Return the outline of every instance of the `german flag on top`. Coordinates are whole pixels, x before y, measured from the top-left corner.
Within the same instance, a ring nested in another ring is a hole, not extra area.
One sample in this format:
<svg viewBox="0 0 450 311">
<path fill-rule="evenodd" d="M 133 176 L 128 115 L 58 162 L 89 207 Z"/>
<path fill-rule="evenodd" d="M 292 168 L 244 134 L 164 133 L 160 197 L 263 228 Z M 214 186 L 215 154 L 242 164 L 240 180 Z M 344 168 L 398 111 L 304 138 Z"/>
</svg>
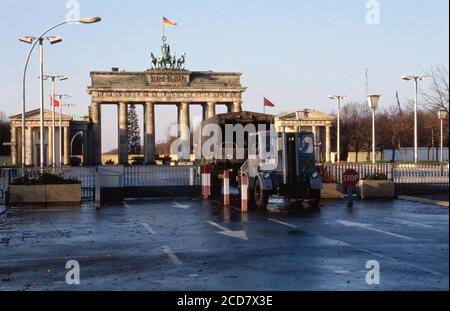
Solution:
<svg viewBox="0 0 450 311">
<path fill-rule="evenodd" d="M 176 26 L 177 24 L 178 23 L 174 23 L 170 21 L 170 20 L 165 17 L 163 17 L 163 22 L 164 26 Z"/>
</svg>

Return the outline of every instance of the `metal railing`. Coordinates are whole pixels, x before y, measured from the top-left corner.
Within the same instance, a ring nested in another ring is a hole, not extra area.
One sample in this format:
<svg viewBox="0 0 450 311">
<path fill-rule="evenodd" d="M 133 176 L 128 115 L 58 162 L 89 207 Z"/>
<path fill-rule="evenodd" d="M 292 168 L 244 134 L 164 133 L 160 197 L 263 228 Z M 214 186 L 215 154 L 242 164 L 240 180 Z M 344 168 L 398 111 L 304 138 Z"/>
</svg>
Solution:
<svg viewBox="0 0 450 311">
<path fill-rule="evenodd" d="M 346 163 L 339 164 L 325 164 L 321 165 L 323 177 L 337 183 L 342 183 L 342 177 L 344 172 L 349 169 L 353 169 L 357 171 L 361 179 L 374 174 L 384 174 L 389 180 L 394 181 L 394 176 L 395 164 L 368 164 Z"/>
<path fill-rule="evenodd" d="M 125 187 L 153 187 L 176 186 L 190 186 L 200 185 L 200 176 L 199 172 L 200 168 L 199 166 L 129 166 L 125 168 Z"/>
<path fill-rule="evenodd" d="M 430 193 L 448 191 L 449 183 L 449 164 L 444 165 L 434 164 L 374 164 L 342 163 L 340 164 L 324 164 L 320 166 L 325 180 L 342 183 L 342 175 L 348 169 L 355 169 L 359 174 L 361 179 L 373 174 L 385 174 L 389 180 L 395 182 L 397 194 Z M 125 166 L 123 172 L 123 187 L 157 187 L 180 186 L 200 186 L 200 166 Z M 79 180 L 82 184 L 82 200 L 94 200 L 96 183 L 96 167 L 65 167 L 63 168 L 44 168 L 45 172 L 57 175 L 66 178 L 73 178 Z M 10 182 L 15 178 L 22 176 L 22 168 L 0 169 L 0 200 L 6 198 L 4 194 Z M 41 172 L 40 168 L 25 168 L 25 174 L 30 177 L 37 177 Z"/>
<path fill-rule="evenodd" d="M 359 174 L 361 179 L 367 178 L 367 176 L 375 174 L 384 174 L 388 180 L 393 181 L 396 186 L 396 190 L 398 194 L 403 194 L 426 193 L 444 191 L 449 187 L 449 164 L 419 164 L 387 163 L 378 164 L 348 163 L 341 163 L 339 164 L 324 164 L 320 166 L 325 181 L 342 183 L 342 175 L 348 169 L 355 169 Z"/>
<path fill-rule="evenodd" d="M 196 186 L 200 185 L 200 166 L 125 166 L 123 172 L 123 181 L 122 185 L 125 187 L 156 187 L 179 186 Z M 95 189 L 97 180 L 96 175 L 96 167 L 64 167 L 62 168 L 44 168 L 44 172 L 57 175 L 67 179 L 71 178 L 79 180 L 82 185 L 82 200 L 87 201 L 95 199 Z M 12 169 L 0 169 L 0 199 L 3 200 L 8 186 L 11 181 L 16 178 L 22 176 L 22 168 L 14 168 Z M 25 168 L 25 175 L 32 178 L 37 177 L 42 173 L 41 168 Z"/>
</svg>

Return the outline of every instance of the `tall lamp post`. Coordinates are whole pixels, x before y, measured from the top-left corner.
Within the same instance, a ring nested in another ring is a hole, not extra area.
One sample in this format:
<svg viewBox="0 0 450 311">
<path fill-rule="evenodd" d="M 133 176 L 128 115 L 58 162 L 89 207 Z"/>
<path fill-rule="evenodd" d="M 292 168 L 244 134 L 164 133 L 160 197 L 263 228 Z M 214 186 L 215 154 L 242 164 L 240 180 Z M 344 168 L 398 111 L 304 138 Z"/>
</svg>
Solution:
<svg viewBox="0 0 450 311">
<path fill-rule="evenodd" d="M 63 165 L 63 158 L 62 153 L 63 155 L 62 138 L 62 117 L 63 111 L 62 111 L 64 103 L 63 104 L 63 99 L 66 99 L 71 97 L 71 95 L 65 94 L 59 94 L 54 96 L 59 99 L 59 166 L 62 167 Z"/>
<path fill-rule="evenodd" d="M 372 163 L 375 164 L 376 162 L 376 147 L 375 126 L 375 112 L 379 104 L 379 101 L 381 96 L 379 95 L 368 95 L 367 98 L 368 104 L 370 109 L 371 107 L 372 111 Z"/>
<path fill-rule="evenodd" d="M 418 106 L 418 81 L 422 81 L 428 78 L 430 78 L 429 77 L 425 75 L 419 76 L 407 75 L 403 75 L 401 78 L 406 81 L 414 81 L 414 100 L 413 98 L 414 106 L 414 161 L 416 165 L 418 162 Z"/>
<path fill-rule="evenodd" d="M 39 43 L 40 49 L 40 75 L 41 79 L 40 84 L 40 130 L 41 128 L 40 141 L 41 145 L 40 152 L 40 166 L 42 171 L 44 167 L 43 136 L 44 118 L 43 79 L 42 81 L 43 73 L 43 40 L 53 40 L 53 44 L 61 42 L 61 38 L 57 37 L 45 37 L 47 33 L 48 33 L 54 29 L 63 25 L 76 23 L 89 24 L 96 23 L 101 21 L 101 17 L 88 17 L 77 20 L 67 21 L 59 23 L 49 28 L 38 37 L 26 36 L 20 38 L 19 40 L 32 45 L 26 59 L 23 73 L 22 86 L 22 170 L 24 175 L 25 162 L 26 158 L 25 127 L 26 99 L 26 74 L 31 55 L 36 45 Z"/>
<path fill-rule="evenodd" d="M 40 76 L 41 77 L 43 76 L 44 66 L 44 52 L 43 41 L 48 40 L 52 46 L 53 45 L 62 42 L 61 37 L 57 36 L 40 37 L 38 38 L 29 36 L 19 37 L 20 41 L 31 44 L 35 42 L 32 49 L 36 43 L 39 42 Z M 43 79 L 44 78 L 40 78 L 40 134 L 40 160 L 41 168 L 43 168 L 44 162 L 44 98 L 44 92 Z M 23 107 L 22 116 L 22 168 L 26 163 L 26 146 L 24 133 L 25 131 L 25 122 L 24 109 Z M 25 84 L 25 73 L 23 83 Z M 25 93 L 23 96 L 25 103 Z M 31 50 L 29 55 L 31 55 Z"/>
<path fill-rule="evenodd" d="M 444 161 L 443 152 L 443 141 L 444 143 L 443 136 L 443 123 L 444 119 L 446 119 L 448 114 L 445 108 L 443 108 L 443 107 L 438 110 L 438 117 L 440 121 L 440 161 L 442 165 Z"/>
<path fill-rule="evenodd" d="M 341 101 L 345 99 L 346 97 L 347 96 L 333 95 L 329 95 L 328 98 L 332 100 L 336 100 L 337 104 L 337 161 L 339 164 L 340 160 L 340 115 Z"/>
<path fill-rule="evenodd" d="M 59 75 L 58 76 L 52 75 L 44 75 L 43 80 L 48 81 L 46 80 L 51 80 L 51 93 L 52 115 L 52 147 L 51 145 L 52 151 L 52 156 L 53 160 L 52 163 L 52 167 L 55 168 L 56 166 L 57 159 L 56 158 L 56 130 L 55 105 L 56 89 L 55 82 L 56 80 L 63 81 L 67 80 L 68 78 L 67 76 Z M 61 136 L 62 136 L 61 132 L 59 132 L 59 141 L 61 141 Z M 60 147 L 59 148 L 61 149 L 61 145 L 59 145 Z M 58 130 L 61 130 L 61 126 L 60 129 Z M 61 109 L 60 106 L 59 109 Z M 60 122 L 61 124 L 61 119 Z"/>
</svg>

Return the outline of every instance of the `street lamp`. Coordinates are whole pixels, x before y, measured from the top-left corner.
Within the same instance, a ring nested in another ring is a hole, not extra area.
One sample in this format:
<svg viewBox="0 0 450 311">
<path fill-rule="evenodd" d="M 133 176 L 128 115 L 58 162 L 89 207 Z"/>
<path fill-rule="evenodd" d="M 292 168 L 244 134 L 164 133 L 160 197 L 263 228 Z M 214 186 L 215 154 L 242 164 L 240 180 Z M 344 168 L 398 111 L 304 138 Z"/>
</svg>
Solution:
<svg viewBox="0 0 450 311">
<path fill-rule="evenodd" d="M 54 44 L 62 41 L 60 37 L 44 37 L 47 33 L 60 26 L 67 24 L 77 23 L 88 24 L 96 23 L 101 21 L 101 17 L 87 17 L 78 20 L 66 21 L 59 23 L 49 28 L 38 37 L 25 36 L 19 38 L 19 40 L 32 45 L 26 59 L 23 73 L 22 90 L 22 172 L 24 175 L 25 162 L 26 158 L 25 157 L 26 146 L 25 139 L 25 124 L 26 102 L 26 74 L 31 55 L 38 42 L 40 46 L 40 76 L 43 77 L 43 40 L 48 40 Z M 40 100 L 40 116 L 41 134 L 40 140 L 41 144 L 40 157 L 40 166 L 42 171 L 44 167 L 43 138 L 43 96 L 44 98 L 43 89 L 43 81 L 41 78 L 40 89 L 41 93 Z"/>
<path fill-rule="evenodd" d="M 57 75 L 59 76 L 51 75 L 44 75 L 42 79 L 46 81 L 51 79 L 51 86 L 52 84 L 51 93 L 52 115 L 52 159 L 53 157 L 52 166 L 54 169 L 56 166 L 56 146 L 55 139 L 56 141 L 55 118 L 55 94 L 56 90 L 55 84 L 55 80 L 63 81 L 68 79 L 68 77 L 63 75 Z M 59 131 L 60 141 L 62 135 Z M 60 126 L 60 130 L 61 132 L 61 128 Z M 60 148 L 61 150 L 61 146 L 60 144 Z"/>
<path fill-rule="evenodd" d="M 379 105 L 380 95 L 368 95 L 367 98 L 368 104 L 370 109 L 371 107 L 372 111 L 372 163 L 375 164 L 376 162 L 376 149 L 375 130 L 375 111 Z"/>
<path fill-rule="evenodd" d="M 333 95 L 329 95 L 328 98 L 332 100 L 336 100 L 337 104 L 337 161 L 339 164 L 340 160 L 340 111 L 341 101 L 345 99 L 346 97 L 347 96 Z"/>
<path fill-rule="evenodd" d="M 63 155 L 62 140 L 62 117 L 63 111 L 62 113 L 63 105 L 63 99 L 66 99 L 71 97 L 71 95 L 65 94 L 59 94 L 54 96 L 59 99 L 59 163 L 61 168 L 63 164 L 63 160 L 62 153 Z"/>
<path fill-rule="evenodd" d="M 418 81 L 422 81 L 428 78 L 430 78 L 429 77 L 425 75 L 419 76 L 407 75 L 403 75 L 401 78 L 406 81 L 414 81 L 414 135 L 414 161 L 416 165 L 418 162 L 418 115 L 417 117 L 418 111 Z"/>
<path fill-rule="evenodd" d="M 444 161 L 443 152 L 443 120 L 446 119 L 448 114 L 445 108 L 441 107 L 438 111 L 438 117 L 440 121 L 440 159 L 441 165 Z"/>
<path fill-rule="evenodd" d="M 39 42 L 40 52 L 40 76 L 44 75 L 43 74 L 43 41 L 45 40 L 49 41 L 53 45 L 62 42 L 62 38 L 58 36 L 50 36 L 44 37 L 42 36 L 38 38 L 30 36 L 19 37 L 20 41 L 25 43 L 32 44 L 35 42 L 34 47 L 37 42 Z M 40 142 L 40 158 L 41 168 L 43 168 L 44 160 L 44 96 L 43 79 L 40 79 Z M 24 168 L 26 161 L 26 156 L 25 129 L 25 120 L 24 109 L 23 107 L 22 116 L 22 168 Z M 25 73 L 24 75 L 24 79 L 23 83 L 25 83 Z M 25 101 L 25 94 L 24 96 L 24 103 Z"/>
</svg>

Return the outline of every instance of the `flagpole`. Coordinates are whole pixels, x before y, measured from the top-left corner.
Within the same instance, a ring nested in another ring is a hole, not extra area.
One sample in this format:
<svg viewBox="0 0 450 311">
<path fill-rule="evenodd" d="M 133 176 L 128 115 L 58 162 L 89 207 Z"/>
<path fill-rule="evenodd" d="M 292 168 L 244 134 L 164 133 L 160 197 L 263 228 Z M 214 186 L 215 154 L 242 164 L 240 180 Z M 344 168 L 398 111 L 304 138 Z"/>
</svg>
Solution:
<svg viewBox="0 0 450 311">
<path fill-rule="evenodd" d="M 263 114 L 265 114 L 265 95 L 263 95 Z"/>
<path fill-rule="evenodd" d="M 55 143 L 56 137 L 55 132 L 55 78 L 57 77 L 52 77 L 52 167 L 55 168 L 56 166 L 56 147 Z"/>
<path fill-rule="evenodd" d="M 165 27 L 164 20 L 165 16 L 163 16 L 163 21 L 162 22 L 163 28 L 162 26 L 163 30 L 163 41 L 165 37 Z"/>
<path fill-rule="evenodd" d="M 63 149 L 62 148 L 62 112 L 63 98 L 64 97 L 60 96 L 59 107 L 59 155 L 58 153 L 59 159 L 59 167 L 61 167 L 63 166 L 62 153 Z"/>
</svg>

